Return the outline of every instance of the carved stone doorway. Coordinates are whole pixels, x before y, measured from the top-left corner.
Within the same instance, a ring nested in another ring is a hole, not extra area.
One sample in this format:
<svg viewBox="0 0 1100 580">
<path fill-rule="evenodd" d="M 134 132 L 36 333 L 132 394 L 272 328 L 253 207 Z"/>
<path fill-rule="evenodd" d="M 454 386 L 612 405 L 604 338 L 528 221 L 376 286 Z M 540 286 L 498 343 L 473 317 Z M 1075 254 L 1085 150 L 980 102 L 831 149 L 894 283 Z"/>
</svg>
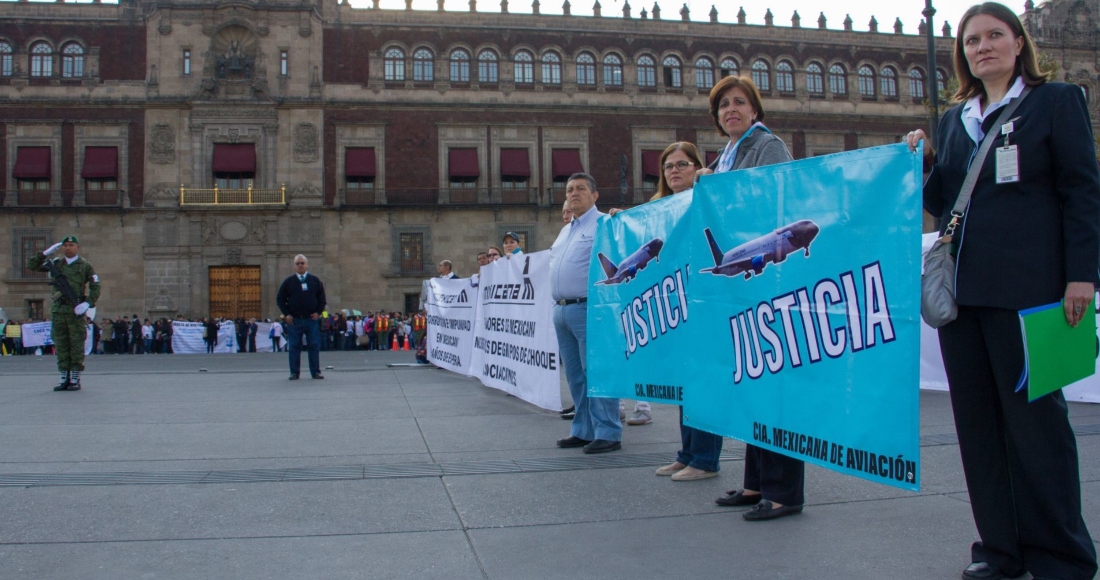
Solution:
<svg viewBox="0 0 1100 580">
<path fill-rule="evenodd" d="M 261 308 L 261 273 L 260 266 L 210 266 L 209 271 L 209 311 L 211 317 L 230 318 L 260 318 Z"/>
</svg>

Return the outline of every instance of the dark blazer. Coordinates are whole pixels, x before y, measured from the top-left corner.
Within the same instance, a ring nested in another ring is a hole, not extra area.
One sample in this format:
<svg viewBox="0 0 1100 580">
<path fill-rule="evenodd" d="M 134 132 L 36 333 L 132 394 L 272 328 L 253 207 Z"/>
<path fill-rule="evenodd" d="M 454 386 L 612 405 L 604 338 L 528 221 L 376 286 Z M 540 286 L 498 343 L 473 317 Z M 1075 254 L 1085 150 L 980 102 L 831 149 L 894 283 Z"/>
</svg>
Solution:
<svg viewBox="0 0 1100 580">
<path fill-rule="evenodd" d="M 1009 139 L 1018 149 L 1020 182 L 996 184 L 996 148 L 1005 145 L 999 126 L 993 127 L 1000 112 L 994 111 L 983 124 L 984 132 L 998 132 L 982 168 L 963 223 L 957 262 L 956 295 L 959 305 L 995 307 L 1016 310 L 1059 301 L 1064 296 L 1066 284 L 1072 281 L 1100 283 L 1100 178 L 1089 117 L 1082 91 L 1074 85 L 1049 82 L 1034 88 L 1013 114 L 1014 131 Z M 970 157 L 977 147 L 965 131 L 961 116 L 963 104 L 948 110 L 939 124 L 935 163 L 923 190 L 924 207 L 932 216 L 941 217 L 944 228 L 966 175 Z"/>
<path fill-rule="evenodd" d="M 278 290 L 277 299 L 277 305 L 282 313 L 297 318 L 309 317 L 315 313 L 319 315 L 325 310 L 327 304 L 324 288 L 319 278 L 307 272 L 305 283 L 308 290 L 302 290 L 302 283 L 296 273 L 286 278 Z"/>
</svg>

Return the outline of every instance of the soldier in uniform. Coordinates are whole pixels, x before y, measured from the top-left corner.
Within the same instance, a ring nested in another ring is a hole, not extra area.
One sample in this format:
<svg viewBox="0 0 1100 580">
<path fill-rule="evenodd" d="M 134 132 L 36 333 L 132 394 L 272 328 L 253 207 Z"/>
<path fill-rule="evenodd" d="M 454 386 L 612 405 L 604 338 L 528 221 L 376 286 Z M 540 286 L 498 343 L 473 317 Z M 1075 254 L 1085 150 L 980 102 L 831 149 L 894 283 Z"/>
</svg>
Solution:
<svg viewBox="0 0 1100 580">
<path fill-rule="evenodd" d="M 100 280 L 91 264 L 79 256 L 79 242 L 77 237 L 70 235 L 28 261 L 28 269 L 38 271 L 49 271 L 52 278 L 57 278 L 55 272 L 63 276 L 68 285 L 68 289 L 55 285 L 51 315 L 52 326 L 51 337 L 54 343 L 61 380 L 55 391 L 80 390 L 80 374 L 84 368 L 84 345 L 86 337 L 86 320 L 95 318 L 95 305 L 100 295 Z M 63 258 L 48 258 L 59 250 L 63 250 Z"/>
</svg>

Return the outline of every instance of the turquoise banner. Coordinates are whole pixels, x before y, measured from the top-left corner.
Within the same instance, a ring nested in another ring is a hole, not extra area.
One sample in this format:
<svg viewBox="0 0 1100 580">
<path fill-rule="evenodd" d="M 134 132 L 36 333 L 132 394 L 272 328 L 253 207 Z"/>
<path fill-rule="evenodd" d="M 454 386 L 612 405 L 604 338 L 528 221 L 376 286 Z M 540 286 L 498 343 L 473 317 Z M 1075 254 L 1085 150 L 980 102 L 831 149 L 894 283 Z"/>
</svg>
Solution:
<svg viewBox="0 0 1100 580">
<path fill-rule="evenodd" d="M 919 489 L 919 284 L 921 245 L 921 159 L 902 143 L 701 178 L 690 198 L 678 199 L 667 207 L 686 205 L 686 212 L 663 212 L 659 204 L 647 204 L 603 221 L 595 246 L 589 296 L 589 388 L 592 396 L 629 397 L 684 405 L 684 423 L 873 481 L 912 490 Z M 644 261 L 644 246 L 657 237 L 663 241 L 659 253 L 627 283 L 607 274 L 595 254 L 602 253 L 612 261 Z"/>
</svg>

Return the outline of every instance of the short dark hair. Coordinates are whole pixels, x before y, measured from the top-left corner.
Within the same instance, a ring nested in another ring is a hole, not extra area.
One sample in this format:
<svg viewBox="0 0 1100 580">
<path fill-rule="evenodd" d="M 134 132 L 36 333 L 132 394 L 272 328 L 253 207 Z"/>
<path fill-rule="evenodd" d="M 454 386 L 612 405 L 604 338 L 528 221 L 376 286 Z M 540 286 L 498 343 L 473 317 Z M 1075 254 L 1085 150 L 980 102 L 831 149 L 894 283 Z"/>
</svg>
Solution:
<svg viewBox="0 0 1100 580">
<path fill-rule="evenodd" d="M 714 85 L 709 94 L 710 113 L 720 134 L 727 137 L 729 136 L 723 127 L 718 117 L 718 112 L 721 96 L 731 88 L 740 88 L 747 96 L 756 113 L 755 121 L 763 122 L 765 118 L 765 113 L 759 91 L 755 84 L 749 77 L 730 75 L 722 79 Z"/>
<path fill-rule="evenodd" d="M 589 187 L 592 192 L 597 192 L 597 187 L 596 180 L 590 175 L 586 173 L 582 172 L 572 174 L 567 180 L 566 183 L 575 180 L 585 180 Z"/>
<path fill-rule="evenodd" d="M 1038 63 L 1037 50 L 1030 36 L 1015 13 L 1008 8 L 996 2 L 986 2 L 971 7 L 964 13 L 958 25 L 953 58 L 956 75 L 960 87 L 952 97 L 956 101 L 962 102 L 985 93 L 984 83 L 971 74 L 965 53 L 965 28 L 971 18 L 980 14 L 989 15 L 1007 25 L 1016 38 L 1023 38 L 1023 46 L 1015 61 L 1013 81 L 1017 76 L 1022 76 L 1025 84 L 1036 87 L 1050 80 L 1051 72 L 1042 72 Z"/>
</svg>

